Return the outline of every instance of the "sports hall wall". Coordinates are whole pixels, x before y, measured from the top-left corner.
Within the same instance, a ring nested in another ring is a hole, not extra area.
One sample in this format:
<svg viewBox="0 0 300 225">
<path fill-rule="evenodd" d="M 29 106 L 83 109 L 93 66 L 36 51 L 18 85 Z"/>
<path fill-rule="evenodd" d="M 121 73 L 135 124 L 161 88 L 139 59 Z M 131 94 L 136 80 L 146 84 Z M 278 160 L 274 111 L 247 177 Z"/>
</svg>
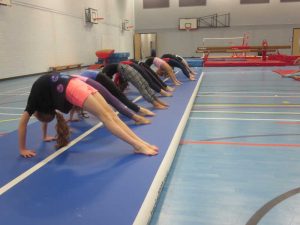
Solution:
<svg viewBox="0 0 300 225">
<path fill-rule="evenodd" d="M 0 79 L 16 76 L 39 73 L 47 71 L 50 66 L 63 65 L 82 63 L 85 65 L 93 64 L 96 60 L 95 51 L 101 49 L 108 48 L 112 48 L 119 52 L 129 52 L 132 56 L 133 50 L 133 40 L 132 42 L 133 31 L 121 31 L 121 25 L 122 19 L 128 19 L 133 26 L 134 24 L 134 0 L 30 0 L 12 0 L 12 6 L 0 6 Z M 85 23 L 85 8 L 93 8 L 98 10 L 98 15 L 105 18 L 94 25 Z"/>
<path fill-rule="evenodd" d="M 249 45 L 260 45 L 263 39 L 267 39 L 270 45 L 287 45 L 291 44 L 292 38 L 293 28 L 300 28 L 300 2 L 280 3 L 280 0 L 272 0 L 267 4 L 240 4 L 240 0 L 206 0 L 206 6 L 184 7 L 179 7 L 179 0 L 169 0 L 169 8 L 143 9 L 143 0 L 135 1 L 136 32 L 146 33 L 151 32 L 156 32 L 158 37 L 157 50 L 157 54 L 160 55 L 167 52 L 174 53 L 184 56 L 202 56 L 195 53 L 196 48 L 202 45 L 202 38 L 213 37 L 231 37 L 242 36 L 247 32 L 250 36 L 249 41 Z M 230 28 L 202 28 L 195 31 L 186 32 L 178 30 L 179 18 L 197 18 L 214 14 L 230 13 Z M 290 54 L 291 50 L 281 50 L 280 53 Z M 218 46 L 217 42 L 212 43 Z"/>
</svg>

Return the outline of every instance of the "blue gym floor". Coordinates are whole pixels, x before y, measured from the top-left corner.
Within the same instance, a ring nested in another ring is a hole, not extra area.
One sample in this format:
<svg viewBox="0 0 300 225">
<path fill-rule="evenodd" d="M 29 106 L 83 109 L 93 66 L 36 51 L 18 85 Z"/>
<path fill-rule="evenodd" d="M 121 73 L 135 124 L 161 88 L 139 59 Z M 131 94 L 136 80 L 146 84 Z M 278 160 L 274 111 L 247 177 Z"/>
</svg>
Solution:
<svg viewBox="0 0 300 225">
<path fill-rule="evenodd" d="M 279 67 L 250 68 L 204 68 L 200 88 L 179 147 L 154 211 L 150 224 L 169 225 L 252 225 L 256 224 L 265 225 L 300 224 L 299 204 L 300 180 L 300 128 L 300 83 L 291 79 L 284 79 L 271 71 Z M 103 129 L 88 135 L 83 140 L 72 147 L 0 196 L 0 224 L 10 225 L 21 224 L 31 225 L 40 224 L 132 224 L 134 217 L 132 210 L 137 211 L 147 188 L 150 187 L 156 168 L 162 163 L 165 152 L 177 127 L 182 110 L 178 104 L 195 86 L 197 82 L 185 82 L 182 87 L 178 88 L 173 98 L 163 98 L 172 105 L 169 110 L 157 111 L 157 116 L 153 118 L 153 125 L 136 127 L 126 121 L 138 134 L 145 135 L 144 138 L 160 146 L 161 154 L 155 158 L 131 154 L 130 146 L 119 150 L 119 142 Z M 31 83 L 37 78 L 24 78 L 0 82 L 0 124 L 1 166 L 0 179 L 1 187 L 23 172 L 36 165 L 53 153 L 53 143 L 44 144 L 39 140 L 40 130 L 39 124 L 33 118 L 30 130 L 33 140 L 28 143 L 40 149 L 36 158 L 30 160 L 19 157 L 17 152 L 7 151 L 10 147 L 17 145 L 16 128 L 19 116 L 23 111 Z M 98 123 L 93 118 L 72 125 L 74 139 Z M 142 169 L 133 172 L 129 169 L 136 166 Z M 134 204 L 129 201 L 121 203 L 123 199 L 134 199 Z M 159 124 L 159 130 L 150 127 Z M 106 145 L 111 145 L 113 149 L 105 149 Z M 115 209 L 110 212 L 105 208 Z M 120 187 L 123 181 L 126 185 Z"/>
<path fill-rule="evenodd" d="M 205 68 L 201 86 L 187 125 L 170 172 L 159 200 L 151 224 L 194 225 L 252 225 L 256 224 L 265 225 L 300 225 L 300 219 L 300 163 L 300 83 L 290 79 L 284 79 L 272 72 L 275 68 Z"/>
</svg>

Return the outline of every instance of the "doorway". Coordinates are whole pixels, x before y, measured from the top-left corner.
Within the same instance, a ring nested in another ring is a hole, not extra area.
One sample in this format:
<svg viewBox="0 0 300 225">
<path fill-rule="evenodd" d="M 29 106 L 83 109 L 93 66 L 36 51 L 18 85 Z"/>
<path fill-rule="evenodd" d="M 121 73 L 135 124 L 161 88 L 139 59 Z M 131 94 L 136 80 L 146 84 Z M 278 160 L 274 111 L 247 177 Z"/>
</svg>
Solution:
<svg viewBox="0 0 300 225">
<path fill-rule="evenodd" d="M 300 28 L 294 28 L 293 31 L 293 38 L 292 51 L 292 55 L 300 55 Z"/>
<path fill-rule="evenodd" d="M 134 38 L 134 56 L 135 60 L 139 60 L 144 59 L 151 56 L 154 57 L 156 56 L 157 48 L 157 34 L 155 33 L 135 33 Z"/>
</svg>

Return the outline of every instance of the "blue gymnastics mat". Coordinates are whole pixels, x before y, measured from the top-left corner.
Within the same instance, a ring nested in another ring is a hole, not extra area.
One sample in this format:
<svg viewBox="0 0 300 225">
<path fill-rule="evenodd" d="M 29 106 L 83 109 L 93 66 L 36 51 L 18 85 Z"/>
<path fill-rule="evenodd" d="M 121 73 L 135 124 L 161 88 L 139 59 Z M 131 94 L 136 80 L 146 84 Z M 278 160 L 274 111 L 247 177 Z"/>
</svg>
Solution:
<svg viewBox="0 0 300 225">
<path fill-rule="evenodd" d="M 186 58 L 186 60 L 189 66 L 192 67 L 203 67 L 203 59 L 199 57 L 200 58 Z"/>
<path fill-rule="evenodd" d="M 158 146 L 160 150 L 159 155 L 151 157 L 133 153 L 132 147 L 113 136 L 93 118 L 72 124 L 72 142 L 65 148 L 55 151 L 52 143 L 42 143 L 40 123 L 33 123 L 28 130 L 28 147 L 36 150 L 38 154 L 35 158 L 27 159 L 18 156 L 17 137 L 17 132 L 13 132 L 0 139 L 1 153 L 0 163 L 1 167 L 0 174 L 0 224 L 7 225 L 61 225 L 70 224 L 74 225 L 115 224 L 121 225 L 138 224 L 147 224 L 151 217 L 154 206 L 177 149 L 182 133 L 201 82 L 201 78 L 194 82 L 184 79 L 184 84 L 177 88 L 172 97 L 162 99 L 171 105 L 168 110 L 156 110 L 157 115 L 153 117 L 151 125 L 137 126 L 129 121 L 125 121 L 138 135 L 147 141 Z M 49 133 L 53 132 L 53 124 L 51 124 Z M 138 103 L 147 106 L 145 102 Z"/>
</svg>

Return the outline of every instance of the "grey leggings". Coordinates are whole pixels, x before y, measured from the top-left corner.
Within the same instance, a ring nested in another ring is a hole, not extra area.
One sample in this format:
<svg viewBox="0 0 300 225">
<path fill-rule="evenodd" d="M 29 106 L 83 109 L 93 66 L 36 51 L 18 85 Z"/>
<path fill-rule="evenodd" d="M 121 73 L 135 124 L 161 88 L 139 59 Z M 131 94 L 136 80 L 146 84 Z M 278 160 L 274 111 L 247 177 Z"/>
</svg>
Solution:
<svg viewBox="0 0 300 225">
<path fill-rule="evenodd" d="M 147 81 L 143 78 L 141 74 L 140 74 L 134 69 L 130 66 L 125 64 L 119 64 L 118 66 L 118 70 L 120 74 L 125 80 L 129 82 L 136 87 L 145 100 L 149 102 L 150 103 L 152 103 L 157 100 L 154 90 L 150 88 L 150 87 Z"/>
</svg>

